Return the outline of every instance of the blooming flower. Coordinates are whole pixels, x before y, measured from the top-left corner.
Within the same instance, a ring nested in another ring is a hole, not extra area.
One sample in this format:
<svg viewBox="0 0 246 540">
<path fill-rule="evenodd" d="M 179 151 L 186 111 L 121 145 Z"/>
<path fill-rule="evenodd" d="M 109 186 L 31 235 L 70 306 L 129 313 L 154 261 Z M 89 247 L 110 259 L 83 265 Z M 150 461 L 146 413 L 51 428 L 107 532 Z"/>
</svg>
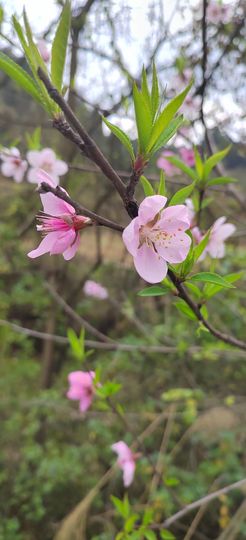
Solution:
<svg viewBox="0 0 246 540">
<path fill-rule="evenodd" d="M 85 283 L 83 288 L 84 292 L 87 296 L 91 296 L 100 299 L 107 299 L 108 297 L 108 293 L 107 289 L 102 286 L 101 284 L 91 280 L 87 280 Z"/>
<path fill-rule="evenodd" d="M 29 258 L 35 258 L 49 252 L 50 255 L 62 253 L 65 260 L 69 260 L 73 258 L 79 246 L 80 237 L 79 230 L 91 224 L 91 220 L 84 216 L 76 215 L 74 208 L 69 204 L 51 193 L 46 193 L 40 195 L 43 206 L 43 212 L 37 217 L 40 222 L 37 226 L 37 230 L 43 233 L 44 237 L 37 248 L 28 253 Z M 39 182 L 45 181 L 53 185 L 51 177 L 43 171 L 40 170 L 37 174 L 37 178 Z"/>
<path fill-rule="evenodd" d="M 79 408 L 81 412 L 85 412 L 91 405 L 93 400 L 94 392 L 93 380 L 95 376 L 95 372 L 93 371 L 86 372 L 82 371 L 76 371 L 69 373 L 68 378 L 70 386 L 67 395 L 68 399 L 73 400 L 79 401 Z"/>
<path fill-rule="evenodd" d="M 179 205 L 171 206 L 163 210 L 168 198 L 158 195 L 153 195 L 145 198 L 140 205 L 138 217 L 134 218 L 123 232 L 123 240 L 127 249 L 134 258 L 134 264 L 137 271 L 141 277 L 150 283 L 157 283 L 163 280 L 167 273 L 167 262 L 172 263 L 179 263 L 185 260 L 189 250 L 191 242 L 190 238 L 185 232 L 190 226 L 190 221 L 186 205 Z"/>
<path fill-rule="evenodd" d="M 59 184 L 59 176 L 64 175 L 68 170 L 68 165 L 64 161 L 57 159 L 55 154 L 53 150 L 49 148 L 45 148 L 40 151 L 31 151 L 27 152 L 27 157 L 28 161 L 31 166 L 28 172 L 27 177 L 28 181 L 32 183 L 38 183 L 37 174 L 39 169 L 41 169 L 48 173 L 52 178 L 55 184 Z"/>
<path fill-rule="evenodd" d="M 111 446 L 112 450 L 118 455 L 117 463 L 120 468 L 123 472 L 123 482 L 125 487 L 128 487 L 132 483 L 134 476 L 136 464 L 135 463 L 137 455 L 133 453 L 126 443 L 124 441 L 120 441 L 115 443 Z"/>
<path fill-rule="evenodd" d="M 7 177 L 13 177 L 16 183 L 20 183 L 23 179 L 23 178 L 28 166 L 26 161 L 21 159 L 19 149 L 13 147 L 9 149 L 3 149 L 0 155 L 2 161 L 1 170 L 2 174 Z"/>
<path fill-rule="evenodd" d="M 232 16 L 232 8 L 230 5 L 226 5 L 221 2 L 210 0 L 209 5 L 208 3 L 206 15 L 208 21 L 216 25 L 220 23 L 221 23 L 225 24 L 229 22 Z"/>
<path fill-rule="evenodd" d="M 37 44 L 38 49 L 41 56 L 44 62 L 47 63 L 50 59 L 50 52 L 47 47 L 46 41 L 44 40 L 39 40 Z"/>
<path fill-rule="evenodd" d="M 208 243 L 205 249 L 200 258 L 202 261 L 207 253 L 213 258 L 223 258 L 225 254 L 225 240 L 229 237 L 234 233 L 236 229 L 235 225 L 229 223 L 225 223 L 227 217 L 219 217 L 215 222 L 212 227 Z"/>
<path fill-rule="evenodd" d="M 195 164 L 194 150 L 193 149 L 189 149 L 184 147 L 185 148 L 180 148 L 179 152 L 180 152 L 181 157 L 185 164 L 189 166 L 189 167 L 193 167 Z"/>
<path fill-rule="evenodd" d="M 158 159 L 157 161 L 157 165 L 159 168 L 164 170 L 167 176 L 173 176 L 180 173 L 179 169 L 176 167 L 166 159 L 165 158 L 169 156 L 175 156 L 175 154 L 171 151 L 164 151 Z"/>
</svg>

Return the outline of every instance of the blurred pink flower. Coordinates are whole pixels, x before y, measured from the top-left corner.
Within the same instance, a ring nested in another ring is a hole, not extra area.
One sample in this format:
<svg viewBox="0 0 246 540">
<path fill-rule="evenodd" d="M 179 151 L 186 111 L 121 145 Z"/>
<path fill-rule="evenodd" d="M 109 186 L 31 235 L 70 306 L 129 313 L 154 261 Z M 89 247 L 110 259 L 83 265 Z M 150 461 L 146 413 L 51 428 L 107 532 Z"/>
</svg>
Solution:
<svg viewBox="0 0 246 540">
<path fill-rule="evenodd" d="M 57 254 L 63 254 L 64 260 L 69 260 L 73 258 L 79 246 L 80 239 L 79 230 L 91 224 L 91 220 L 84 216 L 77 215 L 74 208 L 66 202 L 60 199 L 51 193 L 46 193 L 40 195 L 43 206 L 43 210 L 38 217 L 41 225 L 37 225 L 37 230 L 43 234 L 44 238 L 36 249 L 28 253 L 29 258 L 35 258 L 49 252 L 50 255 Z M 48 174 L 41 170 L 37 171 L 37 181 L 40 182 L 44 181 L 54 186 L 52 179 Z"/>
<path fill-rule="evenodd" d="M 134 259 L 134 264 L 137 271 L 142 278 L 150 283 L 157 283 L 163 280 L 167 273 L 167 262 L 172 263 L 179 263 L 185 260 L 189 250 L 191 242 L 190 237 L 184 232 L 190 227 L 190 223 L 187 206 L 182 205 L 171 206 L 163 210 L 168 198 L 158 195 L 153 195 L 145 198 L 140 205 L 138 217 L 134 218 L 123 232 L 123 240 L 127 249 Z"/>
<path fill-rule="evenodd" d="M 84 372 L 86 371 L 75 371 L 68 374 L 68 380 L 70 386 L 67 395 L 68 399 L 73 400 L 79 401 L 79 408 L 81 412 L 85 412 L 91 406 L 93 399 L 94 395 L 94 391 L 93 380 L 95 376 L 95 371 Z"/>
<path fill-rule="evenodd" d="M 210 0 L 210 2 L 208 3 L 206 15 L 208 21 L 216 25 L 220 23 L 221 23 L 225 24 L 229 22 L 233 15 L 232 6 L 228 4 L 226 5 L 219 1 Z"/>
<path fill-rule="evenodd" d="M 84 292 L 87 296 L 91 296 L 100 299 L 107 299 L 108 297 L 108 293 L 107 289 L 102 286 L 101 284 L 96 282 L 92 280 L 87 280 L 84 285 L 83 290 Z"/>
<path fill-rule="evenodd" d="M 199 244 L 201 241 L 203 237 L 203 235 L 199 228 L 200 227 L 194 226 L 196 227 L 193 227 L 191 231 L 192 233 L 192 234 L 195 244 Z M 201 258 L 200 259 L 201 261 Z"/>
<path fill-rule="evenodd" d="M 201 101 L 201 100 L 200 96 L 192 96 L 188 95 L 185 100 L 180 109 L 180 111 L 184 114 L 187 119 L 192 120 L 196 119 L 199 111 L 200 111 Z"/>
<path fill-rule="evenodd" d="M 161 169 L 163 169 L 167 176 L 173 176 L 180 173 L 179 169 L 176 167 L 166 159 L 165 158 L 169 156 L 175 156 L 175 153 L 171 151 L 163 151 L 157 161 L 157 166 Z"/>
<path fill-rule="evenodd" d="M 28 166 L 26 161 L 21 159 L 19 150 L 17 148 L 13 147 L 9 149 L 3 149 L 1 152 L 0 157 L 2 161 L 1 170 L 2 174 L 7 177 L 11 177 L 16 181 L 14 182 L 20 183 L 23 179 L 23 178 Z"/>
<path fill-rule="evenodd" d="M 40 54 L 42 58 L 45 63 L 49 62 L 50 58 L 50 52 L 48 48 L 45 40 L 42 39 L 38 41 L 37 46 Z"/>
<path fill-rule="evenodd" d="M 55 184 L 58 185 L 59 183 L 59 176 L 66 174 L 68 170 L 68 165 L 64 161 L 57 159 L 55 154 L 53 150 L 49 148 L 45 148 L 40 151 L 31 151 L 27 152 L 27 157 L 28 161 L 31 166 L 28 172 L 27 177 L 28 181 L 32 183 L 38 183 L 37 177 L 37 173 L 39 169 L 41 169 L 48 173 L 52 178 Z"/>
<path fill-rule="evenodd" d="M 189 166 L 189 167 L 193 167 L 195 165 L 195 161 L 194 150 L 183 147 L 184 148 L 180 148 L 179 153 L 180 151 L 180 155 L 185 164 Z"/>
<path fill-rule="evenodd" d="M 126 443 L 122 441 L 118 441 L 120 442 L 115 443 L 111 446 L 112 450 L 118 455 L 117 463 L 119 467 L 123 472 L 123 482 L 125 487 L 130 486 L 134 478 L 135 469 L 136 465 L 135 462 L 137 456 L 133 454 L 133 453 Z"/>
<path fill-rule="evenodd" d="M 192 199 L 188 198 L 185 200 L 185 204 L 187 208 L 188 212 L 188 217 L 190 221 L 190 228 L 194 227 L 194 221 L 196 213 L 195 210 L 194 205 Z"/>
<path fill-rule="evenodd" d="M 212 258 L 223 258 L 225 254 L 225 241 L 234 233 L 236 229 L 235 225 L 229 223 L 225 223 L 227 217 L 219 217 L 215 222 L 212 227 L 208 243 L 205 249 L 200 258 L 202 261 L 208 253 Z"/>
</svg>

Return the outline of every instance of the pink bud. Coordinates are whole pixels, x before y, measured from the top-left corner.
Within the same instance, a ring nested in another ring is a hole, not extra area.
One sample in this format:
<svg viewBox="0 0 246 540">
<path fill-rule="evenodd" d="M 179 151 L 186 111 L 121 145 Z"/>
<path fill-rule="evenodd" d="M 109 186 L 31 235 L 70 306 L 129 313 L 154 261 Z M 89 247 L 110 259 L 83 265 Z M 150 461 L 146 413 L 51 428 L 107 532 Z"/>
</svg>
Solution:
<svg viewBox="0 0 246 540">
<path fill-rule="evenodd" d="M 41 56 L 43 60 L 43 61 L 47 63 L 50 59 L 50 53 L 47 47 L 45 40 L 39 40 L 37 44 L 38 49 Z"/>
</svg>

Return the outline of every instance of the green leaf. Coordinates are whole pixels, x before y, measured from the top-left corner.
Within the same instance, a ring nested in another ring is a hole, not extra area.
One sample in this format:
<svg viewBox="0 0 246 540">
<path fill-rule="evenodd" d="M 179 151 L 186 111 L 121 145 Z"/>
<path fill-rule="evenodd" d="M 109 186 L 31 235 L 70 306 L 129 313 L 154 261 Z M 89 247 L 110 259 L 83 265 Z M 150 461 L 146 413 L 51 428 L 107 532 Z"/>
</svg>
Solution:
<svg viewBox="0 0 246 540">
<path fill-rule="evenodd" d="M 160 195 L 165 196 L 166 191 L 165 180 L 165 174 L 163 170 L 161 170 L 160 173 L 160 179 L 158 187 L 158 191 L 156 192 Z"/>
<path fill-rule="evenodd" d="M 205 161 L 204 166 L 204 179 L 206 180 L 212 170 L 228 153 L 230 151 L 231 145 L 228 146 L 228 147 L 221 151 L 213 155 Z"/>
<path fill-rule="evenodd" d="M 144 66 L 142 70 L 141 87 L 142 93 L 148 107 L 151 112 L 152 109 L 151 100 L 148 84 L 145 67 L 144 69 Z"/>
<path fill-rule="evenodd" d="M 122 501 L 118 498 L 112 495 L 110 498 L 114 506 L 120 515 L 125 519 L 127 519 L 129 515 L 129 504 L 128 502 L 128 507 L 125 499 Z"/>
<path fill-rule="evenodd" d="M 150 152 L 153 148 L 158 140 L 160 136 L 167 127 L 171 121 L 182 104 L 192 85 L 192 80 L 187 87 L 181 93 L 171 100 L 162 112 L 158 117 L 152 129 L 150 139 L 148 143 L 147 152 Z"/>
<path fill-rule="evenodd" d="M 157 538 L 156 533 L 155 535 L 154 531 L 150 530 L 146 530 L 144 533 L 144 538 L 145 536 L 146 540 L 156 540 Z"/>
<path fill-rule="evenodd" d="M 193 182 L 192 184 L 178 190 L 171 198 L 169 202 L 169 206 L 171 206 L 181 204 L 190 196 L 193 191 L 196 184 L 196 182 Z"/>
<path fill-rule="evenodd" d="M 204 288 L 204 289 L 203 293 L 205 298 L 208 299 L 215 295 L 219 292 L 224 289 L 224 287 L 210 283 L 207 283 Z M 238 280 L 239 280 L 244 276 L 244 272 L 240 272 L 236 273 L 232 273 L 225 276 L 227 282 L 232 283 L 233 283 Z"/>
<path fill-rule="evenodd" d="M 135 114 L 138 134 L 139 148 L 139 153 L 146 154 L 146 148 L 148 144 L 152 127 L 152 115 L 147 103 L 142 93 L 138 89 L 135 83 L 133 85 L 133 95 Z"/>
<path fill-rule="evenodd" d="M 176 537 L 169 531 L 165 529 L 164 528 L 161 532 L 160 530 L 160 535 L 162 540 L 175 540 Z"/>
<path fill-rule="evenodd" d="M 133 147 L 131 142 L 128 136 L 118 127 L 114 125 L 110 122 L 103 116 L 102 117 L 103 121 L 114 135 L 118 138 L 125 147 L 129 153 L 131 157 L 132 161 L 134 161 L 135 157 Z"/>
<path fill-rule="evenodd" d="M 192 310 L 186 303 L 184 300 L 180 299 L 175 302 L 175 304 L 176 308 L 190 319 L 195 321 L 197 318 L 193 311 Z"/>
<path fill-rule="evenodd" d="M 184 122 L 183 115 L 179 115 L 179 116 L 171 121 L 169 125 L 162 133 L 154 146 L 151 151 L 151 155 L 156 153 L 161 147 L 165 146 L 168 141 L 174 136 L 179 128 Z"/>
<path fill-rule="evenodd" d="M 154 285 L 146 288 L 138 292 L 138 296 L 144 297 L 159 296 L 165 295 L 170 292 L 170 289 L 167 287 L 163 287 L 156 285 Z"/>
<path fill-rule="evenodd" d="M 225 184 L 238 182 L 239 181 L 235 178 L 231 177 L 225 177 L 221 176 L 223 177 L 217 177 L 212 179 L 207 182 L 207 186 L 219 185 L 220 184 Z"/>
<path fill-rule="evenodd" d="M 27 133 L 25 134 L 27 142 L 28 148 L 30 150 L 40 150 L 41 146 L 41 129 L 42 128 L 38 127 L 32 132 L 34 133 Z"/>
<path fill-rule="evenodd" d="M 194 181 L 198 180 L 197 179 L 197 175 L 195 171 L 191 168 L 185 164 L 178 158 L 175 156 L 165 156 L 165 160 L 166 159 L 181 170 L 186 174 Z"/>
<path fill-rule="evenodd" d="M 0 51 L 0 69 L 14 81 L 19 86 L 34 98 L 37 102 L 42 103 L 42 101 L 37 87 L 35 83 L 28 73 L 6 55 Z"/>
<path fill-rule="evenodd" d="M 159 106 L 159 92 L 158 79 L 155 64 L 153 61 L 153 66 L 152 83 L 151 96 L 151 100 L 152 118 L 154 119 L 155 116 Z"/>
<path fill-rule="evenodd" d="M 206 247 L 208 243 L 210 236 L 211 230 L 209 229 L 203 238 L 198 245 L 194 247 L 193 256 L 194 254 L 194 263 L 197 261 L 202 254 Z"/>
<path fill-rule="evenodd" d="M 218 274 L 210 272 L 200 272 L 188 278 L 192 282 L 196 281 L 201 282 L 207 282 L 215 284 L 225 288 L 234 288 L 234 286 L 232 285 Z"/>
<path fill-rule="evenodd" d="M 35 66 L 35 71 L 37 71 L 38 67 L 41 67 L 44 72 L 48 75 L 48 72 L 47 67 L 38 49 L 38 48 L 33 39 L 32 31 L 30 26 L 26 12 L 24 7 L 23 11 L 23 15 L 26 33 L 26 35 L 28 42 L 29 50 L 29 54 L 32 58 L 32 61 Z"/>
<path fill-rule="evenodd" d="M 144 175 L 141 175 L 140 180 L 141 183 L 145 194 L 145 196 L 150 196 L 155 195 L 155 193 L 154 189 L 151 184 Z"/>
<path fill-rule="evenodd" d="M 195 164 L 197 173 L 200 180 L 201 178 L 201 181 L 203 177 L 204 165 L 202 161 L 199 153 L 196 147 L 194 147 Z"/>
<path fill-rule="evenodd" d="M 62 87 L 65 62 L 67 49 L 71 18 L 71 13 L 70 2 L 71 1 L 67 0 L 62 11 L 60 19 L 55 35 L 52 47 L 51 56 L 51 78 L 52 82 L 57 89 L 61 91 Z"/>
<path fill-rule="evenodd" d="M 124 530 L 128 533 L 132 532 L 132 531 L 134 528 L 134 526 L 139 517 L 139 514 L 135 514 L 137 513 L 133 514 L 126 520 L 126 522 L 124 528 Z"/>
</svg>

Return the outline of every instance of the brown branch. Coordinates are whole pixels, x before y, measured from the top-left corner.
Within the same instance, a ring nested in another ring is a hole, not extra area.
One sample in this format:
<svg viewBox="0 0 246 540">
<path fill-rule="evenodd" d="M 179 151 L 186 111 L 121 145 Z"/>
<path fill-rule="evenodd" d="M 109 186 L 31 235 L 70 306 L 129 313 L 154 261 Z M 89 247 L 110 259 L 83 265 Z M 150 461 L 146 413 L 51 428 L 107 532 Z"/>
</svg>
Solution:
<svg viewBox="0 0 246 540">
<path fill-rule="evenodd" d="M 71 124 L 79 136 L 81 140 L 79 147 L 81 151 L 81 145 L 85 145 L 85 150 L 87 157 L 91 158 L 114 186 L 121 198 L 127 211 L 132 218 L 136 216 L 138 212 L 138 208 L 137 203 L 128 199 L 125 186 L 121 179 L 93 140 L 75 115 L 70 107 L 63 97 L 53 85 L 50 80 L 40 67 L 38 70 L 38 75 L 46 88 L 48 93 L 55 103 L 59 105 L 69 123 Z M 59 130 L 59 122 L 60 118 L 64 122 L 63 117 L 58 115 L 55 120 L 55 127 Z M 64 131 L 61 131 L 63 135 L 65 135 Z"/>
<path fill-rule="evenodd" d="M 73 200 L 60 186 L 54 187 L 43 181 L 38 189 L 42 193 L 48 193 L 48 192 L 52 193 L 57 197 L 63 200 L 71 205 L 75 210 L 77 214 L 82 214 L 87 217 L 91 218 L 91 219 L 95 224 L 100 226 L 104 226 L 117 231 L 121 232 L 125 229 L 122 226 L 89 210 Z"/>
<path fill-rule="evenodd" d="M 171 525 L 191 511 L 203 505 L 208 503 L 224 494 L 228 493 L 233 490 L 240 489 L 246 482 L 246 478 L 243 479 L 236 482 L 207 495 L 188 505 L 172 516 L 168 518 L 160 525 L 154 525 L 153 528 L 161 529 L 167 527 Z"/>
<path fill-rule="evenodd" d="M 179 297 L 184 300 L 191 309 L 196 316 L 199 321 L 208 329 L 210 333 L 220 340 L 233 346 L 237 347 L 241 349 L 246 350 L 246 343 L 234 337 L 227 334 L 223 333 L 215 328 L 205 319 L 201 313 L 198 305 L 191 299 L 181 281 L 169 268 L 168 275 L 170 279 L 177 289 L 179 294 Z"/>
</svg>

